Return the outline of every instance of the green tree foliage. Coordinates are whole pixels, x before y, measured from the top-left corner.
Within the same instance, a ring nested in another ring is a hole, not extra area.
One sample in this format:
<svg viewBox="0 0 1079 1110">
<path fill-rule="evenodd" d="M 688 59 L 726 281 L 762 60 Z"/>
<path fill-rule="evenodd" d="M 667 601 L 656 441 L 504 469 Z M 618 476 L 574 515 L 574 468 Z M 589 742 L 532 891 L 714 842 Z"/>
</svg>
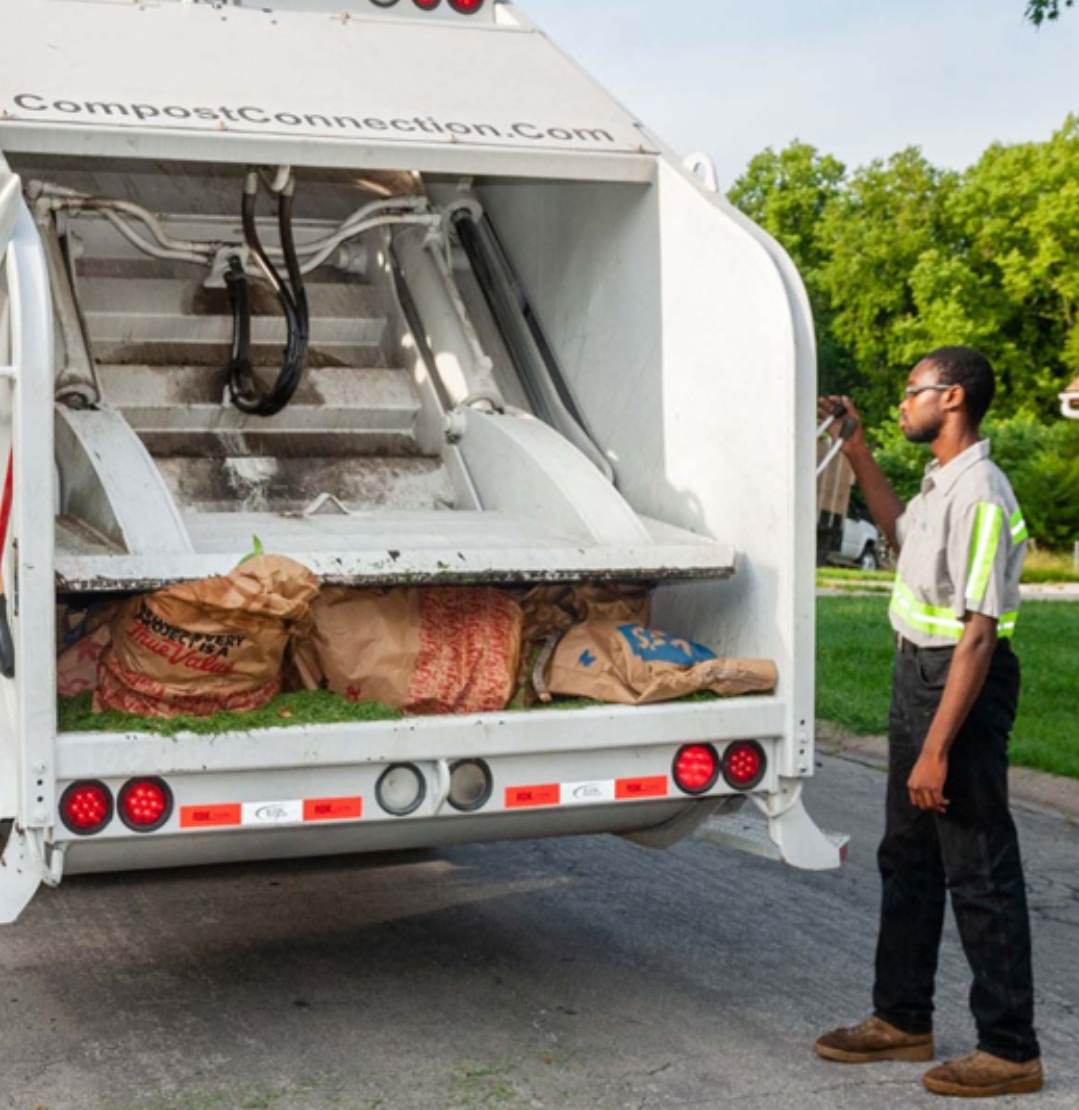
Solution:
<svg viewBox="0 0 1079 1110">
<path fill-rule="evenodd" d="M 730 200 L 758 224 L 782 242 L 809 284 L 827 257 L 827 249 L 820 244 L 819 223 L 828 205 L 840 195 L 846 172 L 845 166 L 834 157 L 819 154 L 813 146 L 796 141 L 778 153 L 770 148 L 753 158 L 730 192 Z"/>
<path fill-rule="evenodd" d="M 998 370 L 999 389 L 993 412 L 1004 463 L 1019 488 L 1032 532 L 1044 545 L 1069 544 L 1079 536 L 1079 427 L 1059 421 L 1057 395 L 1072 379 L 1079 364 L 1079 117 L 1069 117 L 1048 142 L 993 146 L 965 173 L 939 170 L 914 148 L 848 173 L 839 162 L 802 143 L 759 155 L 732 189 L 731 199 L 786 247 L 802 273 L 815 313 L 822 390 L 851 394 L 884 447 L 884 457 L 905 496 L 916 491 L 925 457 L 903 441 L 895 425 L 895 410 L 909 367 L 934 346 L 963 343 L 983 349 Z"/>
<path fill-rule="evenodd" d="M 821 272 L 829 258 L 829 248 L 821 239 L 822 219 L 827 208 L 841 196 L 847 168 L 839 161 L 797 140 L 779 153 L 769 148 L 754 158 L 730 191 L 730 200 L 783 245 L 800 271 L 813 307 L 819 342 L 818 358 L 820 378 L 831 392 L 845 392 L 857 384 L 850 353 L 839 341 L 833 324 L 830 299 L 821 284 Z"/>
<path fill-rule="evenodd" d="M 957 182 L 956 174 L 935 170 L 916 149 L 907 149 L 885 162 L 876 161 L 854 173 L 842 195 L 830 204 L 822 219 L 821 238 L 826 245 L 827 259 L 820 268 L 819 281 L 830 302 L 835 340 L 851 352 L 858 370 L 855 384 L 863 414 L 870 426 L 886 419 L 897 399 L 911 363 L 926 349 L 910 334 L 919 312 L 911 280 L 922 256 L 947 240 L 945 209 Z"/>
<path fill-rule="evenodd" d="M 1041 26 L 1044 21 L 1058 19 L 1062 7 L 1072 7 L 1074 0 L 1028 0 L 1026 11 L 1026 18 L 1036 26 Z"/>
<path fill-rule="evenodd" d="M 1055 549 L 1069 549 L 1079 536 L 1079 423 L 1066 421 L 1043 423 L 1029 416 L 1017 416 L 1009 419 L 986 422 L 984 431 L 992 443 L 993 458 L 1010 477 L 1030 532 L 1040 546 Z M 905 502 L 918 493 L 926 465 L 931 457 L 927 448 L 907 442 L 894 422 L 877 429 L 876 434 L 881 443 L 877 458 L 893 486 Z"/>
</svg>

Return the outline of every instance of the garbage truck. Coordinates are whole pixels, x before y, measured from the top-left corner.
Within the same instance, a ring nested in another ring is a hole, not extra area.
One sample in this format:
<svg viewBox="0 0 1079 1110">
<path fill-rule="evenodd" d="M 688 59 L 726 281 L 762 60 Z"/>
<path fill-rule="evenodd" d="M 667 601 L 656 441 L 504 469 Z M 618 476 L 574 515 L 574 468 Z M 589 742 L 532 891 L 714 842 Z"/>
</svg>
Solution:
<svg viewBox="0 0 1079 1110">
<path fill-rule="evenodd" d="M 814 770 L 815 357 L 811 317 L 800 278 L 782 249 L 720 196 L 707 158 L 680 159 L 506 0 L 3 0 L 0 18 L 0 465 L 5 465 L 0 696 L 0 922 L 14 922 L 38 891 L 72 874 L 429 847 L 503 839 L 610 833 L 661 848 L 695 832 L 809 869 L 838 866 L 844 841 L 814 825 L 801 792 Z M 779 685 L 765 696 L 336 723 L 177 735 L 58 728 L 56 614 L 227 572 L 250 550 L 253 537 L 335 586 L 645 582 L 653 591 L 653 625 L 730 655 L 774 660 Z"/>
</svg>

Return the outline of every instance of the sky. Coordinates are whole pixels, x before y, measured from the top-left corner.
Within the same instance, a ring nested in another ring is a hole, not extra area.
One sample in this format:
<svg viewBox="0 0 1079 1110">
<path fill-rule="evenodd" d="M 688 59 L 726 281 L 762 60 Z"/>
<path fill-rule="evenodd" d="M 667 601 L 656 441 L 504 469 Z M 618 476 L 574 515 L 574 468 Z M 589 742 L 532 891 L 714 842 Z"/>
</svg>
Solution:
<svg viewBox="0 0 1079 1110">
<path fill-rule="evenodd" d="M 778 150 L 797 138 L 855 167 L 915 145 L 936 165 L 961 169 L 973 163 L 990 143 L 1045 140 L 1062 125 L 1068 112 L 1079 112 L 1079 6 L 1038 31 L 1022 20 L 1026 0 L 515 0 L 527 15 L 645 124 L 680 155 L 701 151 L 714 159 L 722 186 L 729 187 L 754 155 L 768 146 Z"/>
</svg>

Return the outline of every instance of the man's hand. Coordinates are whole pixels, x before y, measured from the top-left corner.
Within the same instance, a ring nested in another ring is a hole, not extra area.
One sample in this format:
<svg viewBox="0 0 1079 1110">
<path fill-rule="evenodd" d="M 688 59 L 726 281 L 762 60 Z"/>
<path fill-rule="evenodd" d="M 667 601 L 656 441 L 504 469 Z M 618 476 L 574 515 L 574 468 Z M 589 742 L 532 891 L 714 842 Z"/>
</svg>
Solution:
<svg viewBox="0 0 1079 1110">
<path fill-rule="evenodd" d="M 911 803 L 917 808 L 943 814 L 947 811 L 948 800 L 942 795 L 948 771 L 948 758 L 946 754 L 938 755 L 924 751 L 916 762 L 907 784 Z"/>
<path fill-rule="evenodd" d="M 829 416 L 835 417 L 826 430 L 834 441 L 842 434 L 844 441 L 843 452 L 848 453 L 853 445 L 858 444 L 865 448 L 864 434 L 860 414 L 848 397 L 830 396 L 818 398 L 818 421 L 822 422 Z"/>
<path fill-rule="evenodd" d="M 892 550 L 897 553 L 901 550 L 895 524 L 904 510 L 903 504 L 889 484 L 887 479 L 873 458 L 865 439 L 864 428 L 860 415 L 848 397 L 829 396 L 818 398 L 818 423 L 839 413 L 838 418 L 832 419 L 827 429 L 833 440 L 842 434 L 844 438 L 842 452 L 853 468 L 857 482 L 863 491 L 871 514 L 877 526 L 884 534 Z"/>
<path fill-rule="evenodd" d="M 964 630 L 951 662 L 942 697 L 927 734 L 921 754 L 914 767 L 907 783 L 911 804 L 920 809 L 945 814 L 949 801 L 942 795 L 948 770 L 949 751 L 984 685 L 996 647 L 998 634 L 996 618 L 968 611 L 964 616 Z"/>
</svg>

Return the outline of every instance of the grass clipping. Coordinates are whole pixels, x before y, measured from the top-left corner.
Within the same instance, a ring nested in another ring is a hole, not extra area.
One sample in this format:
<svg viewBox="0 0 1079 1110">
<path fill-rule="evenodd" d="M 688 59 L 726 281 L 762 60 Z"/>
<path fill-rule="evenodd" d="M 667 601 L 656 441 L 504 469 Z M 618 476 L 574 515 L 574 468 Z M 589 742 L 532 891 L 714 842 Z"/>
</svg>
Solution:
<svg viewBox="0 0 1079 1110">
<path fill-rule="evenodd" d="M 60 732 L 106 732 L 147 734 L 173 736 L 182 733 L 214 735 L 230 732 L 325 724 L 385 722 L 404 719 L 405 714 L 388 706 L 374 702 L 357 703 L 332 692 L 319 690 L 281 694 L 260 709 L 248 712 L 225 711 L 206 717 L 182 716 L 170 718 L 151 718 L 111 710 L 101 713 L 92 712 L 92 692 L 58 700 L 58 727 Z M 605 703 L 586 698 L 564 698 L 526 708 L 516 703 L 508 707 L 509 712 L 527 712 L 610 707 Z M 690 703 L 718 700 L 718 695 L 702 690 L 677 701 Z"/>
<path fill-rule="evenodd" d="M 279 695 L 257 710 L 246 712 L 223 711 L 207 717 L 179 716 L 168 718 L 151 718 L 112 710 L 101 713 L 92 712 L 92 693 L 85 693 L 74 697 L 58 699 L 58 724 L 60 732 L 115 732 L 166 735 L 189 733 L 211 735 L 236 731 L 249 731 L 303 725 L 347 723 L 363 723 L 401 720 L 404 715 L 393 708 L 374 702 L 357 703 L 327 691 L 302 691 Z"/>
</svg>

